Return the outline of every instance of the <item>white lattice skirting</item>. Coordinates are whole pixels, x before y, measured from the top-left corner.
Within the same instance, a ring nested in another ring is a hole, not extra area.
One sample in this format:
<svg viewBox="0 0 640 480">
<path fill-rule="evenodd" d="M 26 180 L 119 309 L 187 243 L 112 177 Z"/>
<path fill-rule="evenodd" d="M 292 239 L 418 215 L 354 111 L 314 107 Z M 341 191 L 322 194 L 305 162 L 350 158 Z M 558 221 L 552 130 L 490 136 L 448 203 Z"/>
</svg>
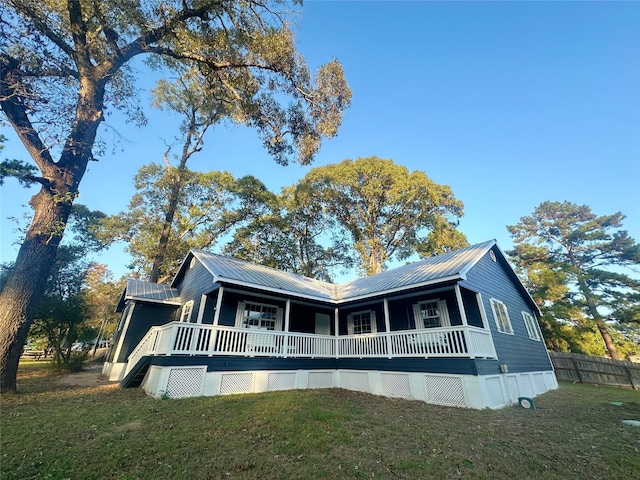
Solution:
<svg viewBox="0 0 640 480">
<path fill-rule="evenodd" d="M 205 366 L 175 367 L 151 366 L 142 386 L 147 393 L 156 397 L 168 396 L 172 398 L 252 393 L 296 389 L 341 388 L 383 396 L 419 400 L 438 405 L 479 409 L 488 408 L 495 409 L 516 403 L 519 397 L 533 397 L 558 387 L 554 372 L 535 372 L 486 376 L 478 376 L 409 372 L 392 372 L 341 370 L 311 371 L 302 370 L 282 371 L 207 372 Z"/>
</svg>

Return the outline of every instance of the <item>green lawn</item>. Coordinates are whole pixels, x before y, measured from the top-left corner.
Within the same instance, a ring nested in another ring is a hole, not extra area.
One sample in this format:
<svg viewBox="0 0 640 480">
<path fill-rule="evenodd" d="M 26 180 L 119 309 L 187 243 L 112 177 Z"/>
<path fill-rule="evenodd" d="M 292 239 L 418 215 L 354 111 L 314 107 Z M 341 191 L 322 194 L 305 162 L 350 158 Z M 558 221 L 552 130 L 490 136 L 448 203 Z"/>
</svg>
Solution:
<svg viewBox="0 0 640 480">
<path fill-rule="evenodd" d="M 87 387 L 64 386 L 58 382 L 60 377 L 44 369 L 42 361 L 22 364 L 18 383 L 21 394 L 1 396 L 0 477 L 6 479 L 318 479 L 371 478 L 441 479 L 448 478 L 485 479 L 640 479 L 640 428 L 621 424 L 621 419 L 640 419 L 640 392 L 625 389 L 567 384 L 536 399 L 536 410 L 525 410 L 516 406 L 496 411 L 481 411 L 433 406 L 421 402 L 392 399 L 335 389 L 294 391 L 175 400 L 154 400 L 138 389 L 120 389 L 110 384 Z M 622 402 L 622 406 L 611 405 L 613 401 Z"/>
</svg>

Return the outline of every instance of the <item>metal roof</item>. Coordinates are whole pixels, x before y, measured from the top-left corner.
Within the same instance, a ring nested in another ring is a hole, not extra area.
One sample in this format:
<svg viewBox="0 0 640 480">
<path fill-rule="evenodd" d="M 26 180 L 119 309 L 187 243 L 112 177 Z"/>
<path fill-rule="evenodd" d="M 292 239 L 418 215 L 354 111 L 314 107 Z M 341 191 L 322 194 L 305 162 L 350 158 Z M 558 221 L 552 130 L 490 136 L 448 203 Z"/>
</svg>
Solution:
<svg viewBox="0 0 640 480">
<path fill-rule="evenodd" d="M 205 267 L 214 276 L 214 282 L 224 282 L 263 289 L 284 294 L 296 294 L 302 297 L 332 302 L 336 300 L 335 285 L 330 283 L 279 270 L 269 267 L 248 262 L 234 258 L 211 253 L 199 250 L 190 251 Z"/>
<path fill-rule="evenodd" d="M 439 283 L 443 281 L 457 279 L 464 279 L 466 274 L 471 268 L 478 261 L 496 244 L 495 239 L 458 250 L 444 253 L 374 275 L 337 285 L 341 302 L 405 289 L 409 287 Z"/>
<path fill-rule="evenodd" d="M 128 279 L 126 286 L 122 294 L 116 311 L 120 311 L 119 309 L 124 305 L 124 301 L 131 299 L 143 300 L 151 302 L 170 304 L 180 305 L 181 301 L 179 297 L 177 289 L 168 286 L 170 285 L 153 283 L 135 279 Z"/>
<path fill-rule="evenodd" d="M 432 284 L 454 279 L 463 279 L 471 267 L 496 244 L 495 239 L 455 251 L 445 253 L 371 276 L 339 284 L 325 282 L 233 258 L 198 250 L 190 251 L 214 277 L 214 282 L 225 282 L 283 293 L 297 295 L 301 297 L 336 303 L 340 303 L 405 289 L 416 286 Z"/>
</svg>

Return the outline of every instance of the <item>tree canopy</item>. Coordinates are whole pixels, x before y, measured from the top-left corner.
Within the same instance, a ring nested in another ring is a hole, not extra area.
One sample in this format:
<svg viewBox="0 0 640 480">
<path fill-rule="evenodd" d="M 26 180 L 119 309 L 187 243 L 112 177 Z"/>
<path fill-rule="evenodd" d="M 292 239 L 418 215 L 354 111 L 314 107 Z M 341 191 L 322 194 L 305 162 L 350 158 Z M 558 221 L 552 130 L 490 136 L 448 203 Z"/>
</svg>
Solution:
<svg viewBox="0 0 640 480">
<path fill-rule="evenodd" d="M 224 246 L 224 252 L 239 258 L 310 277 L 331 282 L 334 273 L 347 271 L 353 264 L 352 254 L 345 238 L 333 218 L 326 215 L 321 204 L 315 201 L 313 193 L 303 185 L 294 185 L 283 189 L 281 194 L 273 197 L 265 214 L 257 217 L 251 222 L 236 231 L 231 242 Z"/>
<path fill-rule="evenodd" d="M 525 276 L 526 280 L 551 322 L 580 320 L 582 316 L 594 324 L 602 336 L 607 350 L 613 359 L 618 359 L 619 355 L 607 324 L 633 319 L 637 303 L 632 302 L 640 294 L 640 281 L 634 277 L 630 269 L 640 264 L 640 245 L 621 229 L 624 216 L 619 212 L 609 215 L 597 216 L 587 205 L 578 205 L 568 202 L 547 202 L 539 205 L 531 216 L 522 217 L 518 224 L 507 227 L 514 241 L 515 248 L 509 254 Z"/>
<path fill-rule="evenodd" d="M 150 277 L 150 281 L 163 281 L 175 274 L 186 252 L 193 248 L 200 249 L 212 247 L 220 237 L 239 225 L 250 221 L 261 213 L 264 205 L 271 195 L 263 184 L 250 175 L 237 180 L 228 172 L 214 171 L 202 173 L 184 168 L 180 170 L 154 163 L 141 167 L 134 179 L 135 193 L 130 202 L 128 210 L 104 219 L 99 230 L 99 236 L 106 242 L 121 240 L 126 242 L 126 250 L 132 255 L 133 261 L 130 267 L 139 274 L 146 277 L 156 268 L 156 278 Z M 165 239 L 161 263 L 156 263 L 159 251 L 159 241 Z"/>
<path fill-rule="evenodd" d="M 312 169 L 300 182 L 300 187 L 312 194 L 312 200 L 322 206 L 325 213 L 334 219 L 348 233 L 357 253 L 358 266 L 362 273 L 370 275 L 383 271 L 387 262 L 393 259 L 405 259 L 417 252 L 424 256 L 462 247 L 467 245 L 466 239 L 456 228 L 458 219 L 463 213 L 463 203 L 457 200 L 449 186 L 435 183 L 422 171 L 410 172 L 407 168 L 388 160 L 372 157 L 366 157 Z"/>
<path fill-rule="evenodd" d="M 35 213 L 11 273 L 0 295 L 0 391 L 14 390 L 18 362 L 39 298 L 51 268 L 73 204 L 89 162 L 100 155 L 99 128 L 112 109 L 123 110 L 131 121 L 144 125 L 145 118 L 138 101 L 131 60 L 142 55 L 157 65 L 172 63 L 187 72 L 191 67 L 225 104 L 234 104 L 229 120 L 255 128 L 269 154 L 278 162 L 310 162 L 323 140 L 336 134 L 344 111 L 349 105 L 351 93 L 336 59 L 322 66 L 313 77 L 300 54 L 295 50 L 295 39 L 287 19 L 292 11 L 289 1 L 152 0 L 148 1 L 97 2 L 32 0 L 0 0 L 3 14 L 0 20 L 0 104 L 4 117 L 14 129 L 40 173 L 29 177 L 42 188 L 30 201 Z"/>
</svg>

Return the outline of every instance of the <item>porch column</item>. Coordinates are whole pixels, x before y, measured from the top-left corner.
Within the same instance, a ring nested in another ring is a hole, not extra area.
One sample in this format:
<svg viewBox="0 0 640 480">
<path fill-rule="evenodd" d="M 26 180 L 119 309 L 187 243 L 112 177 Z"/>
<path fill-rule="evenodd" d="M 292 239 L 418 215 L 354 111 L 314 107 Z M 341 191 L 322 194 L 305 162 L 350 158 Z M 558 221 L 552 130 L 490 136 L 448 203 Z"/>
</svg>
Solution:
<svg viewBox="0 0 640 480">
<path fill-rule="evenodd" d="M 285 310 L 285 316 L 284 320 L 285 320 L 284 326 L 284 330 L 285 332 L 289 332 L 290 324 L 290 307 L 291 303 L 290 299 L 286 299 Z"/>
<path fill-rule="evenodd" d="M 222 302 L 223 293 L 224 291 L 224 287 L 220 286 L 218 290 L 218 294 L 216 304 L 215 310 L 214 314 L 213 325 L 216 326 L 219 324 L 219 319 Z"/>
<path fill-rule="evenodd" d="M 392 358 L 392 347 L 391 338 L 389 334 L 390 332 L 390 319 L 388 301 L 386 297 L 383 300 L 384 311 L 385 329 L 387 333 L 386 338 L 386 345 L 388 358 Z"/>
<path fill-rule="evenodd" d="M 335 353 L 335 357 L 338 358 L 339 356 L 338 351 L 338 347 L 339 325 L 339 312 L 337 306 L 334 310 L 334 316 L 335 336 L 334 349 Z"/>
<path fill-rule="evenodd" d="M 456 283 L 455 288 L 456 299 L 460 313 L 463 326 L 468 326 L 468 323 L 464 306 L 460 288 Z"/>
</svg>

